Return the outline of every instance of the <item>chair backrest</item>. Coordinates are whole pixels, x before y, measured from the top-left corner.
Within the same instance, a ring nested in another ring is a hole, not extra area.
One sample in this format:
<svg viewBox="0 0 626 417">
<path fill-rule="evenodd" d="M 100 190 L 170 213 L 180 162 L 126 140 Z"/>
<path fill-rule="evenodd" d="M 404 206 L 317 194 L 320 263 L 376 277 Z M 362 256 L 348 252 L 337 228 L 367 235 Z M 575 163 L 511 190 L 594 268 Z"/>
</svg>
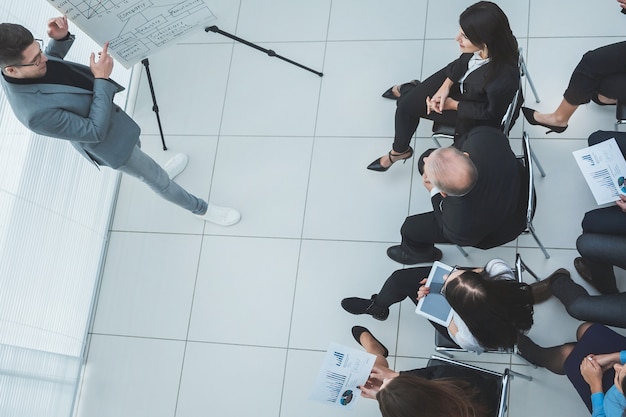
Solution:
<svg viewBox="0 0 626 417">
<path fill-rule="evenodd" d="M 534 165 L 531 153 L 528 134 L 524 130 L 522 137 L 522 142 L 523 160 L 528 180 L 528 188 L 527 203 L 526 216 L 527 228 L 531 223 L 534 215 L 536 204 L 536 199 L 534 183 Z"/>
<path fill-rule="evenodd" d="M 509 390 L 510 378 L 510 373 L 508 368 L 501 373 L 476 366 L 453 360 L 453 359 L 432 355 L 428 363 L 428 366 L 434 366 L 441 365 L 458 367 L 468 371 L 470 374 L 474 374 L 478 377 L 492 380 L 495 382 L 494 387 L 497 391 L 491 394 L 495 398 L 497 398 L 497 404 L 494 404 L 494 409 L 496 410 L 495 417 L 504 417 L 506 410 Z"/>
<path fill-rule="evenodd" d="M 523 57 L 523 52 L 522 48 L 518 48 L 518 65 L 519 77 L 518 88 L 511 103 L 510 104 L 504 117 L 501 126 L 503 133 L 508 137 L 511 129 L 518 118 L 519 118 L 522 105 L 524 101 L 522 78 L 526 75 L 524 69 L 525 67 Z"/>
<path fill-rule="evenodd" d="M 525 271 L 529 273 L 537 282 L 540 281 L 539 277 L 526 265 L 522 259 L 520 254 L 518 252 L 516 255 L 515 268 L 515 272 L 519 283 L 525 282 L 523 280 L 523 272 Z"/>
</svg>

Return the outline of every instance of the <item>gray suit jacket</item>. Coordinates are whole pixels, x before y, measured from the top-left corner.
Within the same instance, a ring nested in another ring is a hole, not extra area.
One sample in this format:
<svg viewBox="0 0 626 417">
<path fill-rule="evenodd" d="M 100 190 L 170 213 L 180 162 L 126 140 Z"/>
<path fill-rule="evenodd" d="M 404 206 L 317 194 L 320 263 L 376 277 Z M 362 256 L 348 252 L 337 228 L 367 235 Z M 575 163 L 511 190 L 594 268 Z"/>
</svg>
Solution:
<svg viewBox="0 0 626 417">
<path fill-rule="evenodd" d="M 41 135 L 68 140 L 89 161 L 116 168 L 127 162 L 133 149 L 139 142 L 140 128 L 123 110 L 113 103 L 114 94 L 124 89 L 120 85 L 110 80 L 95 79 L 93 91 L 86 90 L 81 88 L 58 84 L 13 84 L 0 77 L 7 98 L 17 118 L 30 130 Z M 45 52 L 50 60 L 62 61 L 74 41 L 73 34 L 68 41 L 50 41 Z M 90 68 L 79 64 L 63 61 L 70 70 L 76 71 L 93 79 Z"/>
</svg>

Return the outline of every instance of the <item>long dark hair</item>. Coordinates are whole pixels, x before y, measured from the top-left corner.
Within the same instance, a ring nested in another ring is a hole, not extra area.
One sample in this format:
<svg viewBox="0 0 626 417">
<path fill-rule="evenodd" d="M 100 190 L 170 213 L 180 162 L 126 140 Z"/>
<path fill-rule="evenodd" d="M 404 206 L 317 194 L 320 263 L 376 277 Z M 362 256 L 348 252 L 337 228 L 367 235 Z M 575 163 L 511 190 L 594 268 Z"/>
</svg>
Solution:
<svg viewBox="0 0 626 417">
<path fill-rule="evenodd" d="M 498 5 L 492 2 L 486 1 L 481 1 L 470 6 L 460 15 L 459 22 L 462 29 L 469 40 L 475 45 L 480 47 L 485 46 L 488 48 L 488 53 L 490 60 L 489 70 L 487 75 L 487 79 L 498 73 L 505 66 L 512 65 L 517 66 L 519 54 L 517 41 L 513 34 L 507 17 Z"/>
<path fill-rule="evenodd" d="M 476 391 L 466 381 L 453 379 L 437 379 L 431 380 L 411 375 L 402 374 L 392 380 L 382 389 L 376 395 L 381 413 L 383 417 L 487 417 L 487 408 L 476 400 Z"/>
<path fill-rule="evenodd" d="M 534 299 L 529 285 L 512 280 L 486 278 L 485 273 L 479 273 L 472 271 L 466 271 L 448 283 L 445 288 L 445 296 L 451 306 L 459 315 L 482 347 L 489 349 L 510 349 L 516 344 L 519 334 L 529 330 L 533 323 L 533 309 Z"/>
</svg>

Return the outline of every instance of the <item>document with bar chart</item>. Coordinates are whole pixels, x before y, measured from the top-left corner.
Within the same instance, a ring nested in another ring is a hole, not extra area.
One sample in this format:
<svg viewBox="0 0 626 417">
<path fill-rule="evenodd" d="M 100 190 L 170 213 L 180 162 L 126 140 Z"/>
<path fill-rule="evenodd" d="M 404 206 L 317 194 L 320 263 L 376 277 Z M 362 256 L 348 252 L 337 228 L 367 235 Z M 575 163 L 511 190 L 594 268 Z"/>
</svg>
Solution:
<svg viewBox="0 0 626 417">
<path fill-rule="evenodd" d="M 312 393 L 309 399 L 344 408 L 352 409 L 360 396 L 360 390 L 356 387 L 363 385 L 368 379 L 374 364 L 376 356 L 361 350 L 355 349 L 335 343 L 331 343 L 318 376 Z"/>
<path fill-rule="evenodd" d="M 598 205 L 613 203 L 619 199 L 619 194 L 626 195 L 626 186 L 625 182 L 626 172 L 626 162 L 622 153 L 615 139 L 612 138 L 595 145 L 579 150 L 573 152 L 574 157 Z"/>
</svg>

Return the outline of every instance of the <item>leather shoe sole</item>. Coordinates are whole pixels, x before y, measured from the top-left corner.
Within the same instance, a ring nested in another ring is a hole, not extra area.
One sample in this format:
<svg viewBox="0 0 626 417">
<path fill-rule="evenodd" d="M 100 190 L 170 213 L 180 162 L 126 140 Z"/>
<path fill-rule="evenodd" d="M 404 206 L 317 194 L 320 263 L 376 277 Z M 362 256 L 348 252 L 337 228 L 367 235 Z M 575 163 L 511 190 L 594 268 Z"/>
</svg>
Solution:
<svg viewBox="0 0 626 417">
<path fill-rule="evenodd" d="M 442 257 L 442 252 L 438 248 L 434 247 L 431 253 L 417 256 L 408 253 L 402 249 L 401 245 L 395 245 L 387 249 L 387 254 L 389 258 L 395 261 L 404 265 L 415 265 L 415 264 L 432 262 L 440 260 Z"/>
</svg>

